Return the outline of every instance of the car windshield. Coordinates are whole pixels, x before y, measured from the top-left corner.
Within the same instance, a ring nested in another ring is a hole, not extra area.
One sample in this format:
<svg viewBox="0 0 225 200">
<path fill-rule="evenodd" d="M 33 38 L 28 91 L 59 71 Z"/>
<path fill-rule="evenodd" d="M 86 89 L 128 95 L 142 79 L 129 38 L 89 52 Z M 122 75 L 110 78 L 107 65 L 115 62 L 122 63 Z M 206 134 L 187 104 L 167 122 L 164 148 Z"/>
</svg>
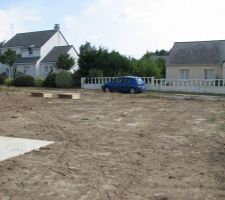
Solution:
<svg viewBox="0 0 225 200">
<path fill-rule="evenodd" d="M 121 82 L 121 78 L 116 78 L 112 81 L 115 83 L 120 83 Z"/>
<path fill-rule="evenodd" d="M 140 78 L 136 78 L 136 80 L 138 84 L 142 84 L 143 82 L 144 81 Z"/>
</svg>

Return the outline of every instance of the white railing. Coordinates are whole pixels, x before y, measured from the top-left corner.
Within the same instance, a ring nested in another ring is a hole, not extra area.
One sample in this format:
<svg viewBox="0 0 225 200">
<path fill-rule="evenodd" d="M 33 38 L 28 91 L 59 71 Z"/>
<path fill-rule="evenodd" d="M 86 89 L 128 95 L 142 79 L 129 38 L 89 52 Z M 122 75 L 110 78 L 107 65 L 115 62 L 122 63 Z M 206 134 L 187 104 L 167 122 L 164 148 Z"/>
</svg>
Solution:
<svg viewBox="0 0 225 200">
<path fill-rule="evenodd" d="M 169 79 L 156 79 L 153 77 L 141 77 L 144 81 L 146 86 L 146 90 L 168 91 L 178 91 L 187 92 L 208 93 L 214 93 L 225 94 L 225 79 L 189 79 L 183 80 L 173 79 L 175 80 Z M 117 77 L 94 77 L 90 78 L 81 78 L 81 88 L 86 89 L 101 89 L 101 87 L 104 83 L 112 80 L 116 78 Z"/>
<path fill-rule="evenodd" d="M 154 82 L 153 86 L 165 86 L 163 87 L 170 86 L 184 86 L 188 87 L 197 86 L 195 87 L 203 86 L 216 87 L 220 87 L 225 86 L 225 80 L 223 79 L 193 79 L 179 80 L 161 79 L 154 79 Z"/>
</svg>

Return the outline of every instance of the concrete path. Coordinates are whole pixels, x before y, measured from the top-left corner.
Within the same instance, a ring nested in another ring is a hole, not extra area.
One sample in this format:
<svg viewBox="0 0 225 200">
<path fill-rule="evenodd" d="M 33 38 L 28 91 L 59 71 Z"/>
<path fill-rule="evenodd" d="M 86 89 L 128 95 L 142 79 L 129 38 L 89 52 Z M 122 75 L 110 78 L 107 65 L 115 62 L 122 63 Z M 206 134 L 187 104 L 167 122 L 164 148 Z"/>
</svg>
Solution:
<svg viewBox="0 0 225 200">
<path fill-rule="evenodd" d="M 0 136 L 0 161 L 2 161 L 13 157 L 18 156 L 23 154 L 34 150 L 38 150 L 41 146 L 42 147 L 46 146 L 53 143 L 55 142 L 49 141 L 36 140 L 28 139 L 16 138 L 8 137 L 4 137 Z"/>
</svg>

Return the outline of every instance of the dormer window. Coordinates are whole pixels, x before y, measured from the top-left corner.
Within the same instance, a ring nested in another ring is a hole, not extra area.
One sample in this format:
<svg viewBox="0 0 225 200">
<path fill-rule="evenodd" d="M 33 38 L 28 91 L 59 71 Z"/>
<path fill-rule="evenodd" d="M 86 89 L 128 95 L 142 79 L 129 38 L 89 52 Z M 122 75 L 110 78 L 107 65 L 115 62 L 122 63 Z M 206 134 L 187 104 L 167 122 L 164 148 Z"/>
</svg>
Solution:
<svg viewBox="0 0 225 200">
<path fill-rule="evenodd" d="M 29 55 L 31 55 L 33 54 L 33 49 L 31 47 L 28 49 Z"/>
</svg>

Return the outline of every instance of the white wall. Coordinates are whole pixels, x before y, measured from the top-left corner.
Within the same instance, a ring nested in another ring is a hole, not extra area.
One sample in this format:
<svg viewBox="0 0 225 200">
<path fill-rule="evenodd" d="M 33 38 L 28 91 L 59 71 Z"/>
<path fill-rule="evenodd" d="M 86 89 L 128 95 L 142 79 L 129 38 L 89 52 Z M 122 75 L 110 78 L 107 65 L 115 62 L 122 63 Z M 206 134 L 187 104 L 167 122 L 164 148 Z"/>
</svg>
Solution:
<svg viewBox="0 0 225 200">
<path fill-rule="evenodd" d="M 7 73 L 7 68 L 9 71 L 9 66 L 4 64 L 1 64 L 0 62 L 0 74 L 5 73 Z"/>
<path fill-rule="evenodd" d="M 42 75 L 41 73 L 40 66 L 40 62 L 52 49 L 56 46 L 65 46 L 69 44 L 65 41 L 65 40 L 60 32 L 60 31 L 57 32 L 41 47 L 40 54 L 41 58 L 40 59 L 37 63 L 36 68 L 36 77 L 38 77 Z"/>
<path fill-rule="evenodd" d="M 150 85 L 147 90 L 161 91 L 166 92 L 183 92 L 200 93 L 206 93 L 221 94 L 225 94 L 225 87 L 217 87 L 201 86 L 184 87 L 180 86 L 152 86 Z"/>
<path fill-rule="evenodd" d="M 68 45 L 64 38 L 63 38 L 61 33 L 59 31 L 51 37 L 41 48 L 41 50 L 40 54 L 42 58 L 46 56 L 55 46 L 64 46 Z"/>
<path fill-rule="evenodd" d="M 25 73 L 26 75 L 30 75 L 34 77 L 35 77 L 35 64 L 28 64 L 30 65 L 23 64 L 19 64 L 15 67 L 17 68 L 17 73 L 19 73 L 19 72 L 23 74 L 24 74 L 24 69 L 26 69 L 27 72 Z"/>
<path fill-rule="evenodd" d="M 47 76 L 51 71 L 51 66 L 53 68 L 53 72 L 54 72 L 58 71 L 56 67 L 55 68 L 55 63 L 40 63 L 40 72 L 39 70 L 40 74 L 39 72 L 39 77 L 46 78 L 44 77 L 48 77 Z M 48 70 L 47 72 L 46 70 L 46 66 Z"/>
<path fill-rule="evenodd" d="M 220 79 L 223 78 L 222 72 L 223 70 L 221 65 L 216 65 L 196 66 L 186 66 L 182 65 L 178 66 L 172 65 L 174 66 L 166 66 L 166 78 L 169 79 L 180 79 L 180 69 L 189 69 L 190 71 L 190 79 L 205 79 L 205 69 L 214 69 L 215 73 L 215 77 L 216 79 Z"/>
<path fill-rule="evenodd" d="M 2 49 L 2 53 L 3 53 L 7 50 L 10 49 L 16 51 L 16 55 L 22 54 L 22 47 L 12 47 L 8 48 Z"/>
</svg>

